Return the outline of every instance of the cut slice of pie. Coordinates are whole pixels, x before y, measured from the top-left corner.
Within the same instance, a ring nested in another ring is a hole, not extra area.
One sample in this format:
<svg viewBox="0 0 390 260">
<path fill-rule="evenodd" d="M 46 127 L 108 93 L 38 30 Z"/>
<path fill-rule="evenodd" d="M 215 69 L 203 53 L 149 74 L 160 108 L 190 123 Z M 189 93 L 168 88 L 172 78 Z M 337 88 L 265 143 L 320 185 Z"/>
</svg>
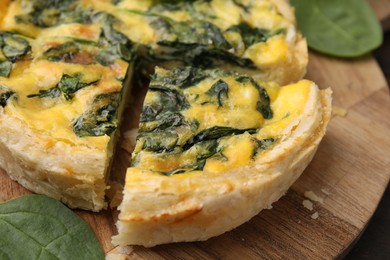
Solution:
<svg viewBox="0 0 390 260">
<path fill-rule="evenodd" d="M 47 195 L 63 201 L 71 207 L 98 211 L 106 206 L 105 195 L 108 174 L 116 140 L 116 130 L 124 105 L 132 76 L 133 56 L 133 45 L 125 36 L 115 31 L 108 23 L 104 24 L 105 30 L 98 24 L 65 23 L 45 29 L 25 30 L 23 22 L 26 17 L 12 12 L 27 5 L 27 1 L 13 1 L 5 21 L 13 17 L 16 22 L 15 26 L 9 23 L 0 27 L 14 30 L 0 31 L 0 164 L 12 179 L 16 180 L 31 191 Z M 32 1 L 30 7 L 45 2 Z M 44 19 L 41 15 L 36 19 Z"/>
<path fill-rule="evenodd" d="M 300 79 L 304 74 L 307 63 L 307 50 L 305 41 L 295 29 L 295 20 L 291 7 L 283 0 L 174 1 L 170 2 L 150 0 L 141 1 L 129 0 L 116 1 L 100 0 L 3 0 L 0 7 L 0 164 L 10 176 L 32 191 L 45 194 L 61 200 L 70 206 L 98 211 L 105 206 L 104 196 L 119 122 L 133 74 L 139 75 L 157 64 L 169 68 L 186 65 L 201 67 L 216 67 L 243 72 L 254 77 L 286 83 Z M 209 95 L 210 102 L 225 98 L 223 83 Z M 174 142 L 176 137 L 163 136 L 163 142 Z M 182 134 L 190 134 L 193 126 L 187 126 Z M 204 78 L 195 78 L 189 84 L 196 84 Z M 204 112 L 192 112 L 194 120 Z M 135 74 L 133 65 L 136 58 L 139 62 Z M 182 76 L 194 71 L 185 69 Z M 250 128 L 258 128 L 258 121 Z M 245 110 L 241 116 L 247 117 Z"/>
<path fill-rule="evenodd" d="M 167 71 L 159 68 L 152 78 L 144 105 L 131 166 L 127 171 L 123 200 L 120 206 L 119 220 L 117 224 L 119 234 L 112 239 L 114 244 L 152 246 L 163 243 L 204 240 L 230 230 L 247 221 L 280 198 L 300 175 L 311 160 L 323 136 L 330 117 L 331 90 L 321 90 L 311 81 L 303 80 L 291 85 L 280 87 L 276 84 L 258 81 L 248 76 L 220 70 L 204 70 L 188 67 Z"/>
</svg>

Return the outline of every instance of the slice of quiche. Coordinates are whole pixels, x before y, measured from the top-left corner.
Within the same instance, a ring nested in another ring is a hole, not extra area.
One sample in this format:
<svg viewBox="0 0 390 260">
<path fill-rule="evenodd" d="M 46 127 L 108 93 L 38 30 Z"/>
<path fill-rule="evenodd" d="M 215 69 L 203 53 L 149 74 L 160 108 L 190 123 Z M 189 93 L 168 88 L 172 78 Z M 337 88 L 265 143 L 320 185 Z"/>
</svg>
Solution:
<svg viewBox="0 0 390 260">
<path fill-rule="evenodd" d="M 159 64 L 168 68 L 185 65 L 204 67 L 217 67 L 244 72 L 257 78 L 270 79 L 283 83 L 297 80 L 304 74 L 307 62 L 307 51 L 305 42 L 295 28 L 294 16 L 288 4 L 282 0 L 261 0 L 162 1 L 150 0 L 141 1 L 129 0 L 116 1 L 102 0 L 5 0 L 0 3 L 0 164 L 12 178 L 31 190 L 60 199 L 72 207 L 78 207 L 97 211 L 105 206 L 104 197 L 117 128 L 133 74 L 134 53 L 140 58 L 142 66 L 135 74 L 140 74 L 143 69 Z M 173 137 L 164 135 L 164 142 L 175 142 Z M 190 125 L 185 127 L 183 135 L 191 133 Z M 263 92 L 262 100 L 265 111 L 266 97 Z M 223 89 L 221 94 L 216 94 L 219 99 L 225 96 Z M 193 84 L 200 82 L 202 78 L 195 78 Z M 258 126 L 254 125 L 247 131 L 252 131 Z M 215 96 L 209 95 L 210 100 L 214 100 Z M 226 130 L 216 128 L 217 132 Z"/>
<path fill-rule="evenodd" d="M 124 35 L 114 30 L 108 22 L 101 24 L 78 23 L 68 17 L 59 19 L 54 27 L 49 27 L 49 18 L 56 18 L 49 15 L 45 18 L 45 12 L 53 13 L 48 4 L 54 1 L 13 1 L 0 29 L 8 29 L 0 32 L 0 164 L 11 177 L 32 191 L 50 196 L 63 201 L 72 207 L 98 211 L 106 206 L 105 197 L 107 186 L 107 179 L 116 139 L 116 131 L 123 108 L 132 77 L 133 45 Z M 69 1 L 56 1 L 76 13 L 86 11 L 75 5 L 67 5 Z M 19 14 L 24 7 L 35 10 L 25 14 Z M 38 9 L 47 4 L 46 9 Z"/>
<path fill-rule="evenodd" d="M 105 1 L 92 1 L 93 9 L 108 12 L 116 18 L 114 28 L 124 33 L 129 39 L 140 44 L 138 51 L 145 59 L 149 60 L 152 66 L 157 65 L 170 69 L 187 65 L 205 68 L 219 68 L 241 72 L 265 80 L 271 80 L 284 84 L 297 81 L 302 78 L 305 73 L 308 59 L 306 42 L 295 28 L 295 19 L 292 9 L 286 0 L 208 0 L 188 1 L 122 0 L 114 7 Z"/>
<path fill-rule="evenodd" d="M 113 238 L 113 244 L 128 245 L 126 244 L 149 246 L 172 242 L 204 240 L 230 230 L 247 221 L 280 198 L 300 175 L 311 160 L 324 134 L 330 115 L 331 90 L 321 90 L 311 81 L 303 80 L 291 85 L 280 87 L 276 84 L 258 81 L 248 76 L 216 69 L 205 70 L 186 67 L 167 71 L 159 68 L 152 78 L 143 108 L 134 152 L 132 156 L 132 166 L 127 171 L 126 182 L 117 225 L 119 234 Z"/>
</svg>

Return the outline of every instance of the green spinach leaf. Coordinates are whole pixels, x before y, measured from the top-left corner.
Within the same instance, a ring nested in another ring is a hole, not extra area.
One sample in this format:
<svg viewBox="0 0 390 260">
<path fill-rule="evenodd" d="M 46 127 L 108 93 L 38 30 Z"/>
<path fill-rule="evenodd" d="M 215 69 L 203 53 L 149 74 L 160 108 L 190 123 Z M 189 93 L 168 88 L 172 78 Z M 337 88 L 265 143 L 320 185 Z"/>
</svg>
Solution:
<svg viewBox="0 0 390 260">
<path fill-rule="evenodd" d="M 73 77 L 66 74 L 64 74 L 59 82 L 55 87 L 45 90 L 40 90 L 39 93 L 35 94 L 31 94 L 26 97 L 31 98 L 37 97 L 42 98 L 47 97 L 54 98 L 58 97 L 62 94 L 63 94 L 65 99 L 69 101 L 73 98 L 75 92 L 85 87 L 97 84 L 99 81 L 95 81 L 87 83 L 83 82 L 81 82 L 81 74 L 77 74 Z"/>
<path fill-rule="evenodd" d="M 74 0 L 30 0 L 27 9 L 29 13 L 15 16 L 15 20 L 17 23 L 32 24 L 39 27 L 50 27 L 55 26 L 62 23 L 89 23 L 91 20 L 91 16 L 94 11 L 87 9 L 83 9 L 78 6 L 78 1 Z"/>
<path fill-rule="evenodd" d="M 380 46 L 383 39 L 381 27 L 373 11 L 366 0 L 345 0 L 341 1 L 337 0 L 292 0 L 291 4 L 295 7 L 298 24 L 300 29 L 308 41 L 309 47 L 315 50 L 323 53 L 340 57 L 356 57 L 367 53 Z"/>
<path fill-rule="evenodd" d="M 0 85 L 0 106 L 5 107 L 7 104 L 8 99 L 12 96 L 15 95 L 15 92 L 8 88 L 4 86 Z"/>
<path fill-rule="evenodd" d="M 9 77 L 10 74 L 12 69 L 12 62 L 8 61 L 0 61 L 0 77 Z"/>
<path fill-rule="evenodd" d="M 238 32 L 240 34 L 242 38 L 246 48 L 247 48 L 254 44 L 259 42 L 263 42 L 267 41 L 267 40 L 271 34 L 270 32 L 263 29 L 255 28 L 253 28 L 246 23 L 240 23 L 242 24 L 235 25 L 229 28 L 228 31 Z"/>
<path fill-rule="evenodd" d="M 0 31 L 0 50 L 8 61 L 14 62 L 25 55 L 31 50 L 31 46 L 30 46 L 28 41 L 19 35 L 10 32 L 4 31 Z"/>
<path fill-rule="evenodd" d="M 28 195 L 0 204 L 0 259 L 104 259 L 104 254 L 95 236 L 89 226 L 70 210 L 58 201 L 41 195 Z"/>
<path fill-rule="evenodd" d="M 89 109 L 82 115 L 74 121 L 73 126 L 73 130 L 77 136 L 81 137 L 86 136 L 94 136 L 111 135 L 117 127 L 117 116 L 116 112 L 119 105 L 119 101 L 121 94 L 118 92 L 111 93 L 106 93 L 96 96 Z"/>
<path fill-rule="evenodd" d="M 195 144 L 202 141 L 218 139 L 222 137 L 227 136 L 242 134 L 246 132 L 252 134 L 256 132 L 256 129 L 237 129 L 229 127 L 219 126 L 216 126 L 206 129 L 191 137 L 183 147 L 184 151 L 190 148 Z"/>
<path fill-rule="evenodd" d="M 258 90 L 259 94 L 259 99 L 257 103 L 257 109 L 262 115 L 265 119 L 270 119 L 273 117 L 273 113 L 271 109 L 269 96 L 266 90 L 256 82 L 253 78 L 246 76 L 240 76 L 236 78 L 236 81 L 241 83 L 248 82 L 250 83 Z"/>
<path fill-rule="evenodd" d="M 216 96 L 217 98 L 218 104 L 220 108 L 223 104 L 223 100 L 224 98 L 227 99 L 228 97 L 228 91 L 229 87 L 227 83 L 221 79 L 219 80 L 211 86 L 211 87 L 206 93 L 207 95 L 212 96 Z"/>
</svg>

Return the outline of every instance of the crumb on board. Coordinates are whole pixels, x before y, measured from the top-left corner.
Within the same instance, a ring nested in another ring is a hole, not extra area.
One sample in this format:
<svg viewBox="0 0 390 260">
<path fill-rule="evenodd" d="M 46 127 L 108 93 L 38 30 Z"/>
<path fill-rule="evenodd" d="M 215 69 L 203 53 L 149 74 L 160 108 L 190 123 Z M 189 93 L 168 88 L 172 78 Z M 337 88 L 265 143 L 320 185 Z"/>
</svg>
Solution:
<svg viewBox="0 0 390 260">
<path fill-rule="evenodd" d="M 271 205 L 270 205 L 266 208 L 270 210 L 274 207 Z"/>
<path fill-rule="evenodd" d="M 305 197 L 313 201 L 320 202 L 318 203 L 323 203 L 324 201 L 324 199 L 323 198 L 318 196 L 312 191 L 306 191 L 304 194 Z"/>
<path fill-rule="evenodd" d="M 345 117 L 347 115 L 348 111 L 344 108 L 337 106 L 333 106 L 332 109 L 332 114 L 338 116 Z"/>
<path fill-rule="evenodd" d="M 313 203 L 309 200 L 303 200 L 303 201 L 302 203 L 305 208 L 311 211 L 313 210 Z"/>
<path fill-rule="evenodd" d="M 311 217 L 313 219 L 318 219 L 319 218 L 319 214 L 320 213 L 316 212 L 312 214 Z"/>
<path fill-rule="evenodd" d="M 329 195 L 331 194 L 329 190 L 327 189 L 321 189 L 321 192 L 328 196 Z"/>
<path fill-rule="evenodd" d="M 122 247 L 121 246 L 114 248 L 114 249 L 107 253 L 105 259 L 108 260 L 126 260 L 131 259 L 130 255 L 134 250 L 135 249 L 131 246 L 126 246 Z"/>
</svg>

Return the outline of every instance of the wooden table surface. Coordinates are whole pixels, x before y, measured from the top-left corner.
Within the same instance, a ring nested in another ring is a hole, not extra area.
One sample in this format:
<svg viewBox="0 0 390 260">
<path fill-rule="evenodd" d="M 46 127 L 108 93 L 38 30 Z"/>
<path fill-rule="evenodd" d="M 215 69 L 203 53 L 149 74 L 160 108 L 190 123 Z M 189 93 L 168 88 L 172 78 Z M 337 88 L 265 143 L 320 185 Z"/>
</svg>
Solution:
<svg viewBox="0 0 390 260">
<path fill-rule="evenodd" d="M 348 110 L 347 117 L 334 117 L 329 126 L 327 135 L 324 139 L 315 158 L 303 175 L 283 198 L 275 204 L 273 210 L 266 210 L 247 223 L 236 229 L 223 235 L 205 242 L 173 244 L 147 249 L 140 247 L 133 247 L 131 257 L 141 259 L 160 258 L 170 259 L 174 258 L 241 259 L 255 258 L 318 259 L 345 256 L 352 241 L 358 237 L 373 213 L 390 177 L 389 167 L 390 141 L 390 100 L 387 84 L 375 61 L 370 55 L 355 60 L 343 60 L 312 53 L 308 77 L 320 83 L 322 87 L 332 86 L 334 91 L 334 104 Z M 389 239 L 382 234 L 390 222 L 384 222 L 382 212 L 379 207 L 379 216 L 375 215 L 365 234 L 348 256 L 351 259 L 385 259 L 389 257 Z M 115 233 L 111 212 L 105 211 L 97 214 L 81 211 L 76 211 L 92 227 L 106 252 L 111 250 L 110 236 Z M 0 184 L 5 188 L 0 194 L 0 202 L 28 192 L 7 178 L 4 173 L 0 173 Z M 390 0 L 372 0 L 378 15 L 382 21 L 388 21 L 390 4 Z M 305 192 L 310 190 L 323 197 L 323 202 L 316 202 L 314 211 L 302 207 Z M 310 217 L 315 211 L 319 213 L 319 218 L 314 220 Z M 390 207 L 387 199 L 387 211 Z M 374 241 L 386 241 L 382 244 Z M 374 233 L 370 231 L 374 225 Z"/>
<path fill-rule="evenodd" d="M 390 185 L 389 185 L 375 213 L 366 229 L 362 234 L 359 240 L 356 241 L 356 244 L 351 247 L 351 251 L 347 254 L 345 259 L 349 260 L 360 259 L 390 259 Z M 384 42 L 381 48 L 374 52 L 375 57 L 379 63 L 386 77 L 388 83 L 390 83 L 390 31 L 387 31 Z M 389 133 L 390 135 L 390 128 Z"/>
</svg>

